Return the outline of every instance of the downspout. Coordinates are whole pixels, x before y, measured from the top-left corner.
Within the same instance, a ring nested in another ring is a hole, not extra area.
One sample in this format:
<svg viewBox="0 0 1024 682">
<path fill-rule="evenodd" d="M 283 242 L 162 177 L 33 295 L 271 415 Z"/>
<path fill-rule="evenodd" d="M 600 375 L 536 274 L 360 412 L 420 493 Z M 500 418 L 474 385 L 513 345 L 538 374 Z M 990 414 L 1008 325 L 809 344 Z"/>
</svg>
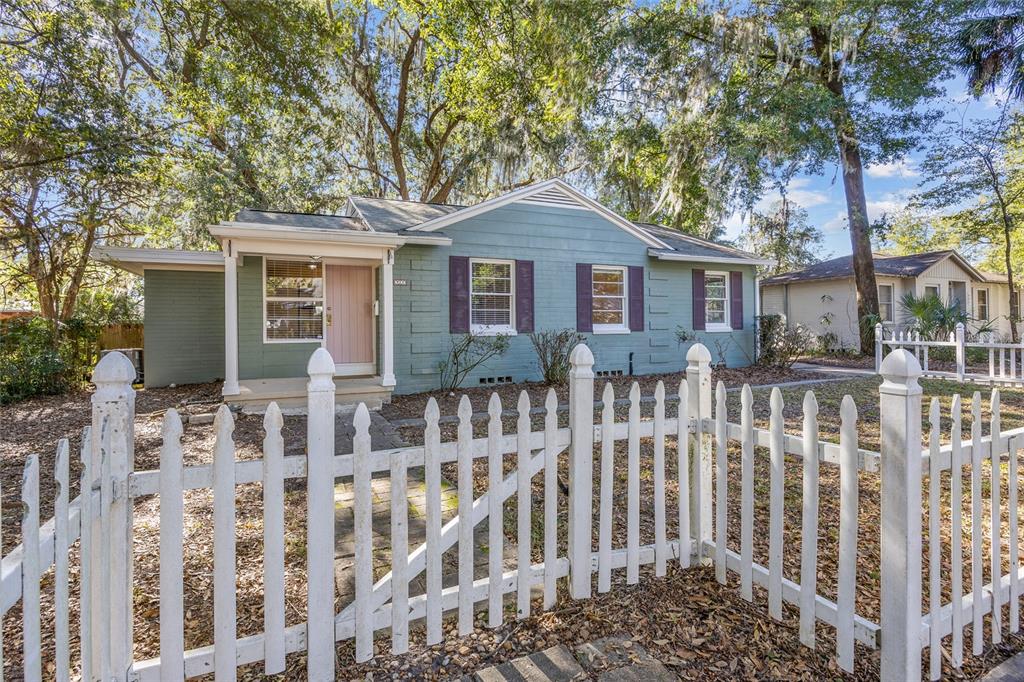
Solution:
<svg viewBox="0 0 1024 682">
<path fill-rule="evenodd" d="M 753 326 L 754 332 L 754 358 L 756 363 L 760 355 L 760 346 L 759 319 L 762 313 L 761 309 L 760 294 L 760 277 L 755 273 L 754 282 L 754 322 Z"/>
</svg>

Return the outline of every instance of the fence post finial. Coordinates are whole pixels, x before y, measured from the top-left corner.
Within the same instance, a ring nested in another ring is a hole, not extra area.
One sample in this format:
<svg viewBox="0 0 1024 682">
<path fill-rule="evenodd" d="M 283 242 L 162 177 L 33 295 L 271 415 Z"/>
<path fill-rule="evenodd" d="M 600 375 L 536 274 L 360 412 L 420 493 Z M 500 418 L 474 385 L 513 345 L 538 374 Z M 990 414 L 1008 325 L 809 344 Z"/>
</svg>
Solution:
<svg viewBox="0 0 1024 682">
<path fill-rule="evenodd" d="M 712 500 L 711 493 L 712 479 L 711 432 L 704 434 L 702 420 L 711 417 L 712 396 L 711 379 L 711 354 L 705 345 L 698 343 L 691 346 L 687 353 L 687 366 L 686 371 L 688 419 L 697 425 L 690 448 L 692 453 L 689 476 L 690 490 L 690 527 L 699 558 L 703 556 L 703 540 L 710 538 L 712 529 Z"/>
<path fill-rule="evenodd" d="M 884 380 L 880 387 L 881 469 L 881 628 L 884 635 L 881 639 L 881 679 L 885 682 L 921 679 L 921 599 L 922 543 L 921 400 L 922 390 L 918 382 L 922 367 L 908 350 L 897 349 L 887 355 L 879 367 Z"/>
<path fill-rule="evenodd" d="M 588 347 L 582 343 L 575 346 L 570 356 L 569 385 L 571 444 L 569 478 L 569 526 L 568 547 L 570 566 L 570 591 L 573 599 L 590 598 L 591 592 L 593 451 L 594 374 L 593 370 L 594 356 Z"/>
<path fill-rule="evenodd" d="M 956 364 L 957 380 L 961 382 L 964 380 L 964 376 L 966 372 L 965 361 L 965 326 L 962 322 L 958 322 L 955 327 L 955 340 L 956 346 L 955 350 L 956 356 Z"/>
<path fill-rule="evenodd" d="M 327 552 L 333 557 L 335 536 L 334 503 L 335 407 L 334 361 L 327 349 L 319 348 L 313 352 L 307 366 L 309 381 L 307 387 L 307 578 L 308 584 L 307 607 L 307 638 L 308 664 L 312 677 L 333 678 L 335 670 L 334 613 L 334 586 L 333 563 L 326 557 Z"/>
</svg>

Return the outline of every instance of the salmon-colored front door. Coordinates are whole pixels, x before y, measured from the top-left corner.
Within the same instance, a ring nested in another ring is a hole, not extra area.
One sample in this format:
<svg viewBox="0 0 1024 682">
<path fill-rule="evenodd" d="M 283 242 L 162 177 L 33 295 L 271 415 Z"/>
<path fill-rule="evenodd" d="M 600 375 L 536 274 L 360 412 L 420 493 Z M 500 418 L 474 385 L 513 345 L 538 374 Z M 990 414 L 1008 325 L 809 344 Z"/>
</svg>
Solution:
<svg viewBox="0 0 1024 682">
<path fill-rule="evenodd" d="M 372 267 L 328 264 L 325 268 L 326 280 L 327 331 L 326 346 L 337 366 L 337 373 L 350 375 L 371 374 L 375 371 L 374 326 L 373 301 L 374 291 Z"/>
</svg>

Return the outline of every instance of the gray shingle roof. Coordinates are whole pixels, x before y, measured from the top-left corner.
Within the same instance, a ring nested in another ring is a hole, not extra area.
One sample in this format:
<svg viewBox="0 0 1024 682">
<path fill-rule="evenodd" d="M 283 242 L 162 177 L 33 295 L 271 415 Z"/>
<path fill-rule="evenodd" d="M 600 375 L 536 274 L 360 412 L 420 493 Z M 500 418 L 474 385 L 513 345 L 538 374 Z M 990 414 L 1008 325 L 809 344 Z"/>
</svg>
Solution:
<svg viewBox="0 0 1024 682">
<path fill-rule="evenodd" d="M 676 230 L 653 224 L 647 223 L 633 222 L 636 226 L 670 246 L 672 250 L 687 255 L 696 256 L 755 259 L 759 257 L 745 251 L 683 233 Z"/>
<path fill-rule="evenodd" d="M 271 226 L 288 226 L 324 229 L 367 231 L 365 225 L 357 218 L 338 215 L 319 214 L 258 210 L 245 208 L 239 211 L 235 218 L 236 222 L 256 223 Z"/>
<path fill-rule="evenodd" d="M 900 277 L 916 277 L 936 263 L 957 253 L 951 249 L 903 256 L 888 256 L 877 254 L 873 256 L 876 275 Z M 768 285 L 807 281 L 853 277 L 852 256 L 848 255 L 817 263 L 802 270 L 776 275 L 762 280 L 762 284 Z"/>
<path fill-rule="evenodd" d="M 432 219 L 466 208 L 460 205 L 421 203 L 422 202 L 352 196 L 350 200 L 364 220 L 376 231 L 389 232 L 399 232 Z"/>
</svg>

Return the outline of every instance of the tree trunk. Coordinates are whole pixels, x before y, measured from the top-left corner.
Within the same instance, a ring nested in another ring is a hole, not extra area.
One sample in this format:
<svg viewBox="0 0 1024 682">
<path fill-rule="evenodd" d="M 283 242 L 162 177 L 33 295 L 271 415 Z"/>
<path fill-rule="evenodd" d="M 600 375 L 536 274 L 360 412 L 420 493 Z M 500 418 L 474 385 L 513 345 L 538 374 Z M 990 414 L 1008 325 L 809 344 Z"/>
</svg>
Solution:
<svg viewBox="0 0 1024 682">
<path fill-rule="evenodd" d="M 1021 303 L 1018 295 L 1017 309 L 1017 316 L 1013 313 L 1012 304 L 1015 293 L 1015 281 L 1011 258 L 1012 248 L 1012 239 L 1013 223 L 1002 197 L 1002 193 L 997 185 L 996 191 L 999 199 L 1004 232 L 1004 253 L 1011 307 L 1009 318 L 1012 343 L 1018 343 L 1019 338 L 1017 324 L 1017 317 L 1020 313 Z"/>
</svg>

